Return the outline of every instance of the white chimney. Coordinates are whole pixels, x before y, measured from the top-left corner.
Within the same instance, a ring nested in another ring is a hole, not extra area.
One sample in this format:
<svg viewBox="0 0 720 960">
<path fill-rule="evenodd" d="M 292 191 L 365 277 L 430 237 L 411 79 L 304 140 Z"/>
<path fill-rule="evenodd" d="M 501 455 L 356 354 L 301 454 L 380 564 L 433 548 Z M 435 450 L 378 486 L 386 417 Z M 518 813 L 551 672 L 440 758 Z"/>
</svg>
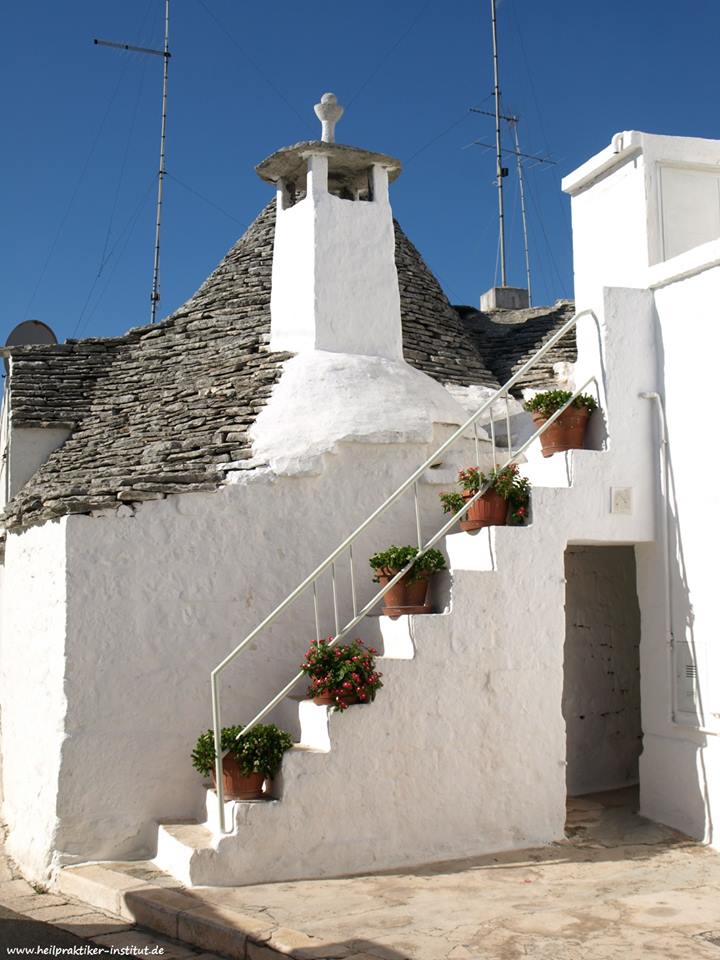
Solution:
<svg viewBox="0 0 720 960">
<path fill-rule="evenodd" d="M 303 142 L 277 151 L 256 167 L 259 176 L 277 188 L 277 209 L 272 274 L 270 350 L 298 352 L 314 350 L 403 359 L 399 289 L 394 257 L 394 229 L 387 185 L 400 174 L 401 163 L 393 157 L 334 143 L 335 125 L 344 111 L 332 93 L 325 93 L 314 111 L 322 123 L 322 140 Z"/>
</svg>

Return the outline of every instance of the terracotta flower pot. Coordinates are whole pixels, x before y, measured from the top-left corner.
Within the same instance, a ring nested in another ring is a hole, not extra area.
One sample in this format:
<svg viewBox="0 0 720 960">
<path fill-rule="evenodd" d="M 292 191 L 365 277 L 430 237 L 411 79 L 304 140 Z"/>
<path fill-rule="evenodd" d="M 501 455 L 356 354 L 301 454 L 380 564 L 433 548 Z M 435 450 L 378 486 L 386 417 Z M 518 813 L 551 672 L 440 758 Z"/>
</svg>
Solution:
<svg viewBox="0 0 720 960">
<path fill-rule="evenodd" d="M 318 705 L 334 706 L 336 703 L 336 697 L 329 691 L 325 691 L 321 693 L 313 696 L 313 702 Z M 348 705 L 356 704 L 360 702 L 355 694 L 351 694 L 342 696 L 343 701 Z"/>
<path fill-rule="evenodd" d="M 495 489 L 490 489 L 471 505 L 464 517 L 460 522 L 461 529 L 465 531 L 474 531 L 490 525 L 507 525 L 508 502 Z M 463 498 L 468 501 L 473 495 L 472 491 L 463 491 Z"/>
<path fill-rule="evenodd" d="M 429 573 L 421 573 L 416 581 L 410 582 L 414 571 L 410 570 L 384 595 L 382 613 L 391 617 L 410 614 L 432 613 L 432 606 L 426 602 L 429 589 Z M 390 575 L 378 575 L 380 586 L 384 586 L 390 581 L 397 571 L 393 571 Z"/>
<path fill-rule="evenodd" d="M 268 794 L 263 793 L 263 785 L 266 779 L 265 774 L 259 773 L 243 774 L 237 760 L 229 754 L 223 758 L 223 785 L 225 798 L 229 800 L 241 800 L 268 799 Z M 214 787 L 216 787 L 216 778 L 213 770 L 212 777 Z"/>
<path fill-rule="evenodd" d="M 554 453 L 575 449 L 583 449 L 587 425 L 590 414 L 586 407 L 569 407 L 540 437 L 543 457 L 551 457 Z M 532 418 L 537 428 L 541 427 L 549 418 L 534 411 Z"/>
</svg>

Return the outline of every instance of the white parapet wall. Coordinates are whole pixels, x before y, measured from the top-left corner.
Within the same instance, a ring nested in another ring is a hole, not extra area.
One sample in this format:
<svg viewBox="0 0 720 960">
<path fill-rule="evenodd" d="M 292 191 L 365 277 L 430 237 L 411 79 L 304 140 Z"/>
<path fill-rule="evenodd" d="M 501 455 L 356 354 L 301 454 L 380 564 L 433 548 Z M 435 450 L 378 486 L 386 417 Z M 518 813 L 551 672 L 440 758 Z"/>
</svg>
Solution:
<svg viewBox="0 0 720 960">
<path fill-rule="evenodd" d="M 656 422 L 653 446 L 658 536 L 656 542 L 637 548 L 638 588 L 642 624 L 641 669 L 644 747 L 640 762 L 641 809 L 645 814 L 718 846 L 720 814 L 720 664 L 717 637 L 720 609 L 712 550 L 719 533 L 719 497 L 712 471 L 713 452 L 702 452 L 708 438 L 705 412 L 716 398 L 716 365 L 720 342 L 717 314 L 720 300 L 720 141 L 666 137 L 630 132 L 617 135 L 610 146 L 564 180 L 563 187 L 572 197 L 577 308 L 593 306 L 603 298 L 603 287 L 619 283 L 638 290 L 633 295 L 650 302 L 657 363 L 655 390 L 667 417 L 667 477 L 663 473 L 662 428 L 657 399 L 645 400 Z M 637 391 L 649 390 L 639 376 L 625 366 Z M 617 429 L 630 426 L 610 419 L 610 444 L 614 443 Z M 625 324 L 633 324 L 632 312 L 625 309 Z"/>
</svg>

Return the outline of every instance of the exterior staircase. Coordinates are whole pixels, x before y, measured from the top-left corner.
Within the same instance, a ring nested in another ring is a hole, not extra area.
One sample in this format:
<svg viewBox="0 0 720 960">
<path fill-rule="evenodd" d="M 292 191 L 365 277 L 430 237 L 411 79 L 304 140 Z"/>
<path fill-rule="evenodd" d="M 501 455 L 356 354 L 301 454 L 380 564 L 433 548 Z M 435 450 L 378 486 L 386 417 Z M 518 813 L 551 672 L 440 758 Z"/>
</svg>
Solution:
<svg viewBox="0 0 720 960">
<path fill-rule="evenodd" d="M 603 372 L 600 363 L 585 366 L 593 374 L 576 392 L 583 392 L 591 381 L 602 380 L 600 417 L 607 426 L 617 411 L 617 429 L 605 450 L 575 450 L 544 460 L 539 456 L 537 433 L 510 456 L 533 482 L 530 523 L 521 527 L 490 527 L 473 534 L 454 532 L 454 517 L 421 547 L 443 546 L 449 562 L 449 591 L 440 613 L 395 618 L 369 616 L 382 591 L 358 612 L 336 635 L 336 640 L 358 636 L 373 643 L 379 631 L 384 686 L 372 704 L 353 706 L 341 714 L 303 699 L 297 704 L 301 739 L 286 755 L 270 801 L 223 801 L 208 789 L 205 821 L 160 823 L 154 867 L 187 885 L 232 886 L 373 872 L 547 843 L 563 837 L 565 813 L 565 727 L 562 710 L 565 579 L 564 554 L 568 543 L 632 543 L 654 539 L 653 471 L 629 466 L 627 451 L 641 437 L 650 437 L 650 410 L 626 378 Z M 315 581 L 385 507 L 414 484 L 428 466 L 457 439 L 463 443 L 480 410 L 217 667 L 212 676 L 215 693 L 219 672 L 282 611 Z M 609 490 L 619 482 L 635 486 L 637 507 L 629 516 L 615 516 L 609 508 Z M 502 400 L 515 381 L 578 321 L 574 317 L 496 395 Z M 244 729 L 256 724 L 297 689 L 295 677 Z M 599 343 L 595 316 L 584 316 L 593 340 Z M 221 729 L 218 699 L 214 703 L 215 730 Z"/>
</svg>

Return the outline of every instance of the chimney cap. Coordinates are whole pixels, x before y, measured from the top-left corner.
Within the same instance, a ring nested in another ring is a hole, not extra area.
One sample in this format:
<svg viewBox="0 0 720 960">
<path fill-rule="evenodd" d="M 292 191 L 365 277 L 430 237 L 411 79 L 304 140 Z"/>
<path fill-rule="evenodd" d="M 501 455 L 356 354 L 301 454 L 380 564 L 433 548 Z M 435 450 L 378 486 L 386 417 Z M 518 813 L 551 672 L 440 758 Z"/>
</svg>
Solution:
<svg viewBox="0 0 720 960">
<path fill-rule="evenodd" d="M 388 178 L 391 183 L 399 176 L 402 170 L 401 161 L 391 156 L 355 147 L 322 141 L 304 141 L 294 145 L 282 148 L 272 154 L 255 167 L 256 171 L 261 179 L 274 185 L 281 179 L 287 184 L 293 183 L 298 190 L 305 190 L 308 157 L 320 155 L 329 157 L 331 177 L 349 184 L 367 176 L 368 170 L 374 163 L 388 170 Z"/>
<path fill-rule="evenodd" d="M 329 143 L 335 143 L 335 127 L 337 123 L 341 118 L 344 112 L 344 107 L 337 102 L 336 95 L 331 92 L 327 92 L 322 95 L 319 103 L 314 105 L 314 112 L 322 124 L 321 141 Z"/>
</svg>

